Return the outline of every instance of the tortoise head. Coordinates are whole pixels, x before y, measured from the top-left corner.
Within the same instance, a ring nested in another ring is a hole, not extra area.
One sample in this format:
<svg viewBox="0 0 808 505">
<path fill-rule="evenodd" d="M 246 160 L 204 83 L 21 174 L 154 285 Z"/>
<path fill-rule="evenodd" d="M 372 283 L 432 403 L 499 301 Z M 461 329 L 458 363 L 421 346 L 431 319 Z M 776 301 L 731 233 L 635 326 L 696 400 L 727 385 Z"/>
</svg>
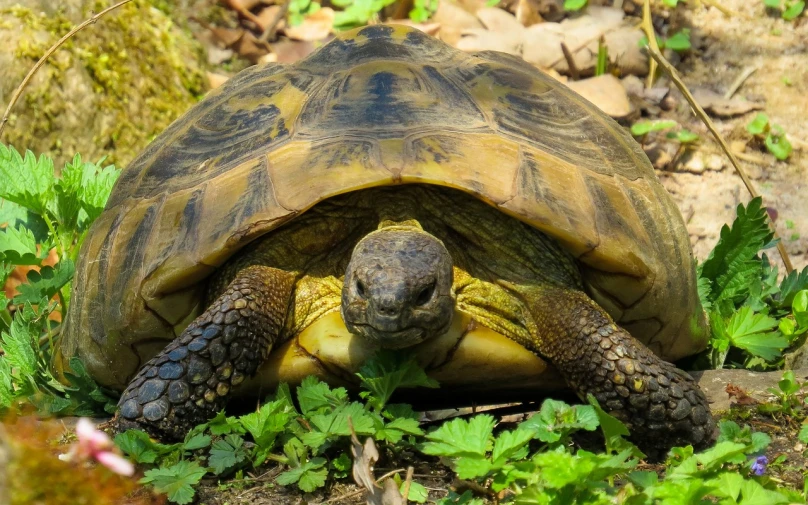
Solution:
<svg viewBox="0 0 808 505">
<path fill-rule="evenodd" d="M 354 248 L 346 273 L 342 293 L 342 317 L 350 333 L 369 339 L 384 348 L 396 349 L 410 346 L 446 332 L 451 324 L 455 302 L 452 286 L 453 282 L 452 258 L 443 243 L 432 235 L 422 230 L 416 221 L 397 222 L 383 221 L 377 230 L 365 236 Z"/>
</svg>

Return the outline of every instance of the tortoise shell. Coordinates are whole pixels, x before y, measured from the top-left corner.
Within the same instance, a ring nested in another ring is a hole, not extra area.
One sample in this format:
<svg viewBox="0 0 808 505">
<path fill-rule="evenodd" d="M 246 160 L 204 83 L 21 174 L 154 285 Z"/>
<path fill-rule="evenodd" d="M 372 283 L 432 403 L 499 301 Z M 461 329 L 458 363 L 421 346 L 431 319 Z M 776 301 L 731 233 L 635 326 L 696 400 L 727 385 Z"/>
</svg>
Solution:
<svg viewBox="0 0 808 505">
<path fill-rule="evenodd" d="M 683 219 L 640 147 L 622 127 L 576 93 L 516 57 L 496 52 L 464 53 L 409 27 L 377 25 L 343 33 L 304 60 L 292 65 L 271 64 L 252 67 L 235 76 L 178 119 L 123 171 L 101 216 L 91 227 L 82 248 L 61 348 L 62 357 L 78 355 L 101 384 L 122 388 L 140 365 L 177 335 L 202 309 L 205 279 L 239 249 L 331 196 L 376 186 L 423 183 L 460 189 L 553 237 L 579 260 L 587 292 L 624 327 L 664 359 L 673 360 L 703 349 L 707 336 L 705 319 L 697 294 L 694 261 Z"/>
</svg>

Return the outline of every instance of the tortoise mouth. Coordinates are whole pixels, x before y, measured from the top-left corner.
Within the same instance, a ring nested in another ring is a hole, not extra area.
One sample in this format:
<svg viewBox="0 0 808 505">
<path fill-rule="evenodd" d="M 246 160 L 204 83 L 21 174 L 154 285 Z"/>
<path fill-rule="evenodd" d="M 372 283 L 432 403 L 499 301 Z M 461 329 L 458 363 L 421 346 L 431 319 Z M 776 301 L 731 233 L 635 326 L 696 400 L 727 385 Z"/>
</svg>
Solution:
<svg viewBox="0 0 808 505">
<path fill-rule="evenodd" d="M 395 331 L 384 331 L 370 324 L 358 324 L 354 323 L 349 326 L 351 333 L 366 339 L 385 349 L 400 349 L 416 345 L 427 339 L 428 334 L 426 329 L 419 327 L 410 327 Z"/>
</svg>

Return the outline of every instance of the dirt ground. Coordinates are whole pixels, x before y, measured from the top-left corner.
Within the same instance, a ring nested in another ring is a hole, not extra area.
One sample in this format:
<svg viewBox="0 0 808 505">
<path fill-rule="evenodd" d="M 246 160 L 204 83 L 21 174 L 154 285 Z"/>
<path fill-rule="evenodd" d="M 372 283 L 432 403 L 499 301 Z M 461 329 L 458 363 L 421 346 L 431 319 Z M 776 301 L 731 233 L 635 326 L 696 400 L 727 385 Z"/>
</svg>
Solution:
<svg viewBox="0 0 808 505">
<path fill-rule="evenodd" d="M 795 24 L 765 13 L 762 3 L 748 0 L 722 0 L 720 4 L 740 14 L 728 17 L 714 8 L 685 10 L 682 17 L 671 21 L 691 28 L 695 51 L 677 67 L 688 87 L 704 87 L 723 94 L 746 68 L 758 68 L 742 85 L 735 96 L 755 101 L 765 101 L 764 111 L 773 123 L 782 126 L 795 148 L 787 162 L 780 162 L 757 146 L 747 144 L 741 163 L 769 207 L 775 209 L 777 230 L 796 268 L 804 268 L 808 262 L 808 206 L 804 203 L 808 190 L 808 123 L 805 118 L 808 107 L 808 44 L 808 25 L 804 17 Z M 682 100 L 675 112 L 676 119 L 701 135 L 702 145 L 697 155 L 706 160 L 706 169 L 700 173 L 690 173 L 685 165 L 672 173 L 659 173 L 664 184 L 674 197 L 687 220 L 695 255 L 700 259 L 705 258 L 716 241 L 722 224 L 732 220 L 737 203 L 748 201 L 749 196 L 741 181 L 713 141 L 705 141 L 710 135 Z M 729 141 L 743 142 L 750 137 L 744 128 L 756 113 L 752 112 L 729 119 L 712 118 Z"/>
</svg>

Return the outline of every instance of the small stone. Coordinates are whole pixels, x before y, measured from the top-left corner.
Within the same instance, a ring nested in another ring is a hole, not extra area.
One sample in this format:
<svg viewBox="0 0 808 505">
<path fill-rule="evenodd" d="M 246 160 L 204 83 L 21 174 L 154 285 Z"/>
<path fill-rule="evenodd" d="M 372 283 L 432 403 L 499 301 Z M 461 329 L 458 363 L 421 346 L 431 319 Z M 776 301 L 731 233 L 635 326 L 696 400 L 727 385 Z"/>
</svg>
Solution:
<svg viewBox="0 0 808 505">
<path fill-rule="evenodd" d="M 142 404 L 153 401 L 163 394 L 167 386 L 165 381 L 158 379 L 150 379 L 143 384 L 139 389 L 138 394 L 138 402 Z"/>
<path fill-rule="evenodd" d="M 189 382 L 192 384 L 200 384 L 205 382 L 210 376 L 212 372 L 210 364 L 205 360 L 200 359 L 195 356 L 191 358 L 188 369 Z"/>
<path fill-rule="evenodd" d="M 208 343 L 204 338 L 200 336 L 199 338 L 193 340 L 187 347 L 189 351 L 196 352 L 200 351 L 206 348 Z"/>
<path fill-rule="evenodd" d="M 171 361 L 164 364 L 160 366 L 159 372 L 160 378 L 165 379 L 177 379 L 181 377 L 184 372 L 184 368 L 182 364 L 175 362 Z"/>
<path fill-rule="evenodd" d="M 246 308 L 248 304 L 246 300 L 242 298 L 240 298 L 233 303 L 233 307 L 236 309 L 241 309 Z"/>
<path fill-rule="evenodd" d="M 615 388 L 615 391 L 621 396 L 625 398 L 627 398 L 631 395 L 629 389 L 624 386 L 620 385 Z"/>
<path fill-rule="evenodd" d="M 150 421 L 157 421 L 163 419 L 168 413 L 170 406 L 168 402 L 164 397 L 143 406 L 143 417 Z"/>
<path fill-rule="evenodd" d="M 139 404 L 134 398 L 123 403 L 120 407 L 120 412 L 123 417 L 129 419 L 134 419 L 138 418 L 141 414 L 141 409 Z"/>
<path fill-rule="evenodd" d="M 171 351 L 167 356 L 173 361 L 179 361 L 185 358 L 188 353 L 188 349 L 185 347 L 181 347 Z"/>
<path fill-rule="evenodd" d="M 227 383 L 222 382 L 218 384 L 216 388 L 216 392 L 218 395 L 223 397 L 229 393 L 230 387 Z"/>
<path fill-rule="evenodd" d="M 179 381 L 174 381 L 169 385 L 168 392 L 168 396 L 169 400 L 173 403 L 181 403 L 188 399 L 190 395 L 190 390 L 189 386 L 185 382 Z"/>
<path fill-rule="evenodd" d="M 647 417 L 651 420 L 660 421 L 665 419 L 665 410 L 664 406 L 658 404 L 652 406 L 648 411 Z"/>
</svg>

